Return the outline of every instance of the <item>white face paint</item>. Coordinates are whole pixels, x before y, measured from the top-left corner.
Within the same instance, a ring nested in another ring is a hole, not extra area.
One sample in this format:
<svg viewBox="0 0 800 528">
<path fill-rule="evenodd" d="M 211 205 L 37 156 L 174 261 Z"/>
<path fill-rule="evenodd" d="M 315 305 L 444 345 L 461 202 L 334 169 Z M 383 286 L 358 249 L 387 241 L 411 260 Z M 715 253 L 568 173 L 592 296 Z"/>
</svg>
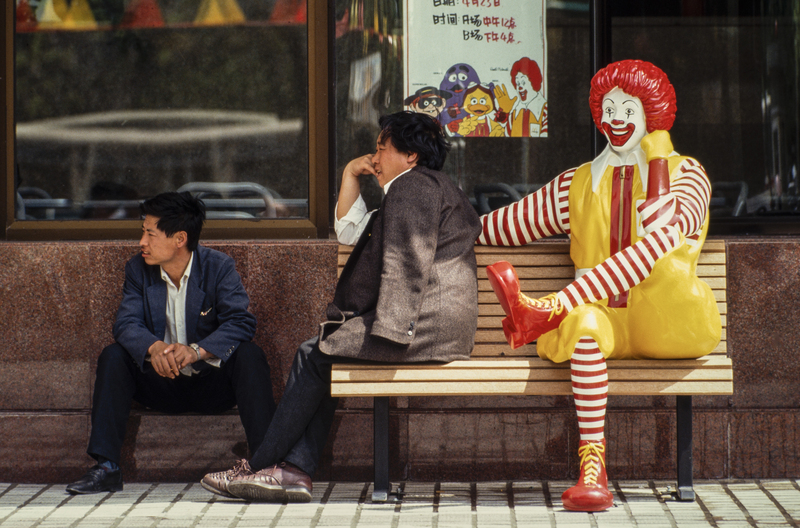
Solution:
<svg viewBox="0 0 800 528">
<path fill-rule="evenodd" d="M 528 99 L 529 92 L 533 91 L 529 80 L 527 76 L 521 72 L 518 72 L 515 78 L 515 83 L 516 89 L 520 97 L 523 102 Z"/>
<path fill-rule="evenodd" d="M 603 131 L 607 138 L 612 149 L 620 155 L 626 154 L 638 146 L 643 137 L 647 134 L 646 118 L 642 103 L 638 97 L 628 95 L 616 86 L 603 98 L 601 126 Z"/>
</svg>

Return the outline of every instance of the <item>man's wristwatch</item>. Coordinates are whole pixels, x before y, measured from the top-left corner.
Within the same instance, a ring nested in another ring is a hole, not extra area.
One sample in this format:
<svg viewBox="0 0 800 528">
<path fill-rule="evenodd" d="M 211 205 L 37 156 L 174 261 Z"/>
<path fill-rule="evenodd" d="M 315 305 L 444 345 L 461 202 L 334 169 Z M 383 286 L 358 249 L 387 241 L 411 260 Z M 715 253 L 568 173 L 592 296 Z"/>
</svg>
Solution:
<svg viewBox="0 0 800 528">
<path fill-rule="evenodd" d="M 197 357 L 197 361 L 199 361 L 201 360 L 201 356 L 200 349 L 199 345 L 195 343 L 191 343 L 189 346 L 196 352 Z"/>
</svg>

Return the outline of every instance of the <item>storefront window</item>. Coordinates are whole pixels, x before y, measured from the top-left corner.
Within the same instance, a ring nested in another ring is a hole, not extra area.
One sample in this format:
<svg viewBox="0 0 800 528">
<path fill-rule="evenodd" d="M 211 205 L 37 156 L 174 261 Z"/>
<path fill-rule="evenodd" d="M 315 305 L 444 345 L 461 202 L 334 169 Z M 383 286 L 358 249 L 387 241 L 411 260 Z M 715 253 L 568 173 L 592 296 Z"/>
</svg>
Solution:
<svg viewBox="0 0 800 528">
<path fill-rule="evenodd" d="M 638 59 L 653 62 L 667 73 L 677 92 L 678 112 L 672 135 L 676 151 L 699 159 L 707 170 L 713 186 L 711 234 L 799 233 L 800 229 L 798 177 L 798 102 L 799 48 L 797 39 L 800 16 L 796 1 L 720 2 L 674 0 L 663 2 L 594 2 L 607 5 L 611 38 L 611 60 Z M 452 138 L 452 147 L 445 170 L 471 198 L 481 214 L 514 201 L 565 171 L 593 159 L 593 126 L 588 105 L 591 47 L 589 0 L 570 2 L 548 0 L 546 6 L 548 137 L 526 138 Z M 337 63 L 337 173 L 354 156 L 372 151 L 376 116 L 403 109 L 403 11 L 406 1 L 368 2 L 361 0 L 336 0 L 337 36 L 335 44 Z M 362 189 L 377 206 L 381 193 L 372 182 L 365 181 Z"/>
<path fill-rule="evenodd" d="M 352 157 L 373 151 L 379 115 L 404 109 L 404 0 L 253 0 L 18 0 L 6 8 L 7 27 L 17 27 L 6 43 L 6 100 L 13 103 L 9 116 L 5 203 L 6 239 L 58 238 L 113 237 L 107 230 L 138 221 L 137 201 L 165 190 L 187 189 L 204 196 L 209 206 L 210 231 L 216 237 L 326 237 L 341 170 Z M 711 235 L 800 233 L 798 174 L 800 66 L 800 9 L 796 0 L 731 1 L 681 0 L 654 2 L 595 0 L 545 0 L 547 136 L 530 138 L 453 138 L 445 170 L 483 213 L 513 201 L 594 156 L 594 128 L 587 104 L 593 52 L 590 6 L 605 5 L 612 61 L 633 58 L 651 61 L 667 73 L 677 92 L 678 112 L 672 135 L 676 150 L 702 162 L 713 185 Z M 361 188 L 369 206 L 378 206 L 382 190 L 366 177 Z M 482 6 L 485 0 L 436 0 L 441 5 Z M 69 225 L 70 235 L 45 233 Z M 245 228 L 262 225 L 256 236 Z"/>
<path fill-rule="evenodd" d="M 210 220 L 308 219 L 310 215 L 309 94 L 307 6 L 305 0 L 141 0 L 98 2 L 87 0 L 18 0 L 16 7 L 14 116 L 16 125 L 15 172 L 15 221 L 139 219 L 138 202 L 163 191 L 187 190 L 204 198 Z"/>
</svg>

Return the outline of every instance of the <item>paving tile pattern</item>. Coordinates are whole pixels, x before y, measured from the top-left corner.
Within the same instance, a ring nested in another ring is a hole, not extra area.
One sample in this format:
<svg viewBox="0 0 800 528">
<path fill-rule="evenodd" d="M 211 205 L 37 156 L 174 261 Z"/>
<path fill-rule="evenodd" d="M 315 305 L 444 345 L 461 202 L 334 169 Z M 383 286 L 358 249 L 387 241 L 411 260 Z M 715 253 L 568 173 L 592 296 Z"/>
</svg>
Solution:
<svg viewBox="0 0 800 528">
<path fill-rule="evenodd" d="M 779 480 L 700 481 L 695 483 L 696 502 L 679 502 L 670 494 L 673 483 L 661 481 L 613 481 L 610 485 L 615 497 L 615 506 L 608 511 L 594 514 L 565 511 L 559 497 L 573 483 L 564 481 L 481 482 L 402 482 L 398 486 L 402 500 L 388 503 L 371 503 L 371 483 L 353 482 L 315 482 L 312 502 L 305 504 L 274 504 L 252 503 L 214 496 L 195 483 L 127 483 L 123 492 L 71 497 L 65 493 L 63 484 L 0 484 L 0 526 L 7 528 L 279 528 L 285 527 L 406 528 L 586 527 L 591 528 L 645 527 L 650 528 L 719 528 L 800 526 L 800 480 Z"/>
</svg>

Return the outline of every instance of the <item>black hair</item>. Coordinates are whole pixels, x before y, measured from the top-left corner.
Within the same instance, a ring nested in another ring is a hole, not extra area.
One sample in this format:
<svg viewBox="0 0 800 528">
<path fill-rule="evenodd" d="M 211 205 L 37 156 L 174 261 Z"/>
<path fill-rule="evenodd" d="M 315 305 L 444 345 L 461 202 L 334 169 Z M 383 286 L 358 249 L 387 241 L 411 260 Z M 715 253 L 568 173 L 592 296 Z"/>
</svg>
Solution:
<svg viewBox="0 0 800 528">
<path fill-rule="evenodd" d="M 206 217 L 205 206 L 202 200 L 193 196 L 188 192 L 173 192 L 162 193 L 143 202 L 140 206 L 143 217 L 148 215 L 158 218 L 157 228 L 169 237 L 180 231 L 185 231 L 187 235 L 187 248 L 191 251 L 196 250 L 203 225 Z"/>
<path fill-rule="evenodd" d="M 425 114 L 403 111 L 392 114 L 381 116 L 378 122 L 381 129 L 378 140 L 383 143 L 388 137 L 395 149 L 404 154 L 417 154 L 417 164 L 434 170 L 439 170 L 443 167 L 450 145 L 444 136 L 444 132 L 438 121 Z"/>
</svg>

